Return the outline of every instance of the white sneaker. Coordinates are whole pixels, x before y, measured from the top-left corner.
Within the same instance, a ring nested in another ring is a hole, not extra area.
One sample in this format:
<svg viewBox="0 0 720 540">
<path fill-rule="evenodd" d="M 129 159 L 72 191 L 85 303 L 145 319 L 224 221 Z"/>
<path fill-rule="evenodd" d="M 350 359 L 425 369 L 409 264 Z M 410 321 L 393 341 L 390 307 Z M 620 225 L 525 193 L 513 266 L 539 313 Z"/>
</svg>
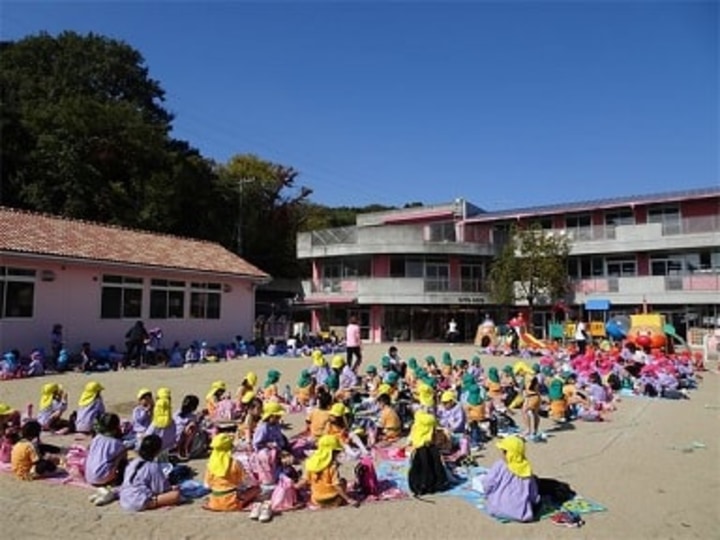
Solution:
<svg viewBox="0 0 720 540">
<path fill-rule="evenodd" d="M 262 504 L 257 502 L 252 504 L 249 516 L 251 520 L 258 520 L 260 516 L 261 508 Z"/>
<path fill-rule="evenodd" d="M 118 498 L 116 492 L 109 488 L 100 488 L 104 490 L 104 493 L 99 495 L 94 501 L 95 506 L 103 506 L 108 504 L 114 501 Z"/>
<path fill-rule="evenodd" d="M 270 521 L 272 519 L 273 515 L 272 507 L 270 501 L 265 501 L 267 502 L 262 503 L 259 515 L 259 522 L 265 523 Z"/>
</svg>

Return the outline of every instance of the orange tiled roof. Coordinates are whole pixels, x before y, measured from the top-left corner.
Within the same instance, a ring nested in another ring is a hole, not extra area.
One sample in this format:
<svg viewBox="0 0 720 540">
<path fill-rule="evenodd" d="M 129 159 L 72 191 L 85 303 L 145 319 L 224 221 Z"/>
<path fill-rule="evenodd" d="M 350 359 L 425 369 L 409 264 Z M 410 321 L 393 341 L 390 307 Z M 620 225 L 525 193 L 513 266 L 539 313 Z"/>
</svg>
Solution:
<svg viewBox="0 0 720 540">
<path fill-rule="evenodd" d="M 0 206 L 0 251 L 20 253 L 30 253 L 84 260 L 103 261 L 155 267 L 247 276 L 262 279 L 269 277 L 266 273 L 216 243 L 147 232 L 35 213 Z"/>
</svg>

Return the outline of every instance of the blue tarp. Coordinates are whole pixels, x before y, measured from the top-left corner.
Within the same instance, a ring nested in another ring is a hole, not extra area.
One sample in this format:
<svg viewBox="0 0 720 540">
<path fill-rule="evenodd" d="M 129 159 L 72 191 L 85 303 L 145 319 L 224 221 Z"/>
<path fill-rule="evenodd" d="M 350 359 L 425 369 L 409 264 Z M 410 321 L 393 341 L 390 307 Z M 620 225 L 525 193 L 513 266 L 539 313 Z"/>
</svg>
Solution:
<svg viewBox="0 0 720 540">
<path fill-rule="evenodd" d="M 609 310 L 611 304 L 609 300 L 603 299 L 594 299 L 590 300 L 587 300 L 585 304 L 585 309 L 589 311 L 605 311 Z"/>
</svg>

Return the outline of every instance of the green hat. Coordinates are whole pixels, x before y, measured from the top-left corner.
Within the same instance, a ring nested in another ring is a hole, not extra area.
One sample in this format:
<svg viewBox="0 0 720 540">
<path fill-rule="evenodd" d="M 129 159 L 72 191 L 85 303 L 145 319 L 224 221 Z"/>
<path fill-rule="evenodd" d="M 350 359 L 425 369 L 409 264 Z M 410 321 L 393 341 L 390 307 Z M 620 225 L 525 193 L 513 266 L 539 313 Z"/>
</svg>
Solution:
<svg viewBox="0 0 720 540">
<path fill-rule="evenodd" d="M 479 386 L 475 385 L 470 387 L 467 392 L 467 401 L 468 405 L 475 406 L 479 405 L 484 402 L 481 395 L 481 391 Z"/>
<path fill-rule="evenodd" d="M 468 388 L 472 386 L 477 384 L 472 374 L 467 373 L 462 377 L 462 381 L 461 381 L 463 389 Z"/>
<path fill-rule="evenodd" d="M 442 356 L 442 364 L 446 366 L 452 366 L 452 358 L 449 352 L 445 351 Z"/>
<path fill-rule="evenodd" d="M 390 367 L 391 365 L 391 360 L 389 356 L 383 356 L 381 360 L 381 363 L 382 367 L 386 369 Z"/>
<path fill-rule="evenodd" d="M 563 397 L 563 385 L 564 387 L 563 381 L 555 377 L 551 382 L 548 389 L 548 396 L 550 400 L 561 400 Z"/>
<path fill-rule="evenodd" d="M 300 373 L 297 383 L 298 387 L 303 388 L 310 386 L 312 382 L 312 378 L 308 370 L 303 369 Z"/>
<path fill-rule="evenodd" d="M 366 369 L 366 373 L 371 374 L 375 374 L 377 373 L 377 369 L 376 366 L 371 364 L 372 365 L 368 365 Z"/>
<path fill-rule="evenodd" d="M 385 378 L 387 383 L 392 385 L 397 383 L 399 379 L 399 377 L 398 373 L 392 371 L 387 374 Z"/>
<path fill-rule="evenodd" d="M 429 386 L 434 389 L 436 387 L 437 381 L 432 377 L 428 375 L 427 375 L 423 377 L 422 376 L 421 381 L 428 386 Z"/>
<path fill-rule="evenodd" d="M 325 383 L 328 389 L 332 391 L 336 391 L 339 387 L 339 379 L 337 373 L 333 371 L 327 376 Z"/>
<path fill-rule="evenodd" d="M 502 369 L 503 373 L 507 374 L 508 375 L 513 375 L 513 369 L 511 365 L 505 365 Z"/>
<path fill-rule="evenodd" d="M 534 363 L 536 364 L 533 364 L 532 368 L 535 374 L 540 373 L 541 369 L 541 367 L 539 363 Z"/>
<path fill-rule="evenodd" d="M 462 359 L 457 359 L 454 364 L 456 368 L 460 368 L 464 366 L 462 365 L 465 365 L 466 361 Z"/>
<path fill-rule="evenodd" d="M 409 358 L 407 363 L 409 368 L 415 370 L 417 367 L 417 361 L 414 357 L 410 357 L 412 358 Z"/>
<path fill-rule="evenodd" d="M 499 375 L 497 367 L 493 367 L 495 366 L 489 368 L 488 373 L 488 378 L 491 382 L 495 383 L 499 383 Z"/>
<path fill-rule="evenodd" d="M 471 365 L 475 367 L 479 367 L 481 363 L 481 360 L 479 356 L 473 356 L 472 360 L 471 361 Z"/>
<path fill-rule="evenodd" d="M 278 382 L 282 374 L 278 371 L 273 369 L 268 371 L 266 380 L 264 384 L 264 387 L 268 388 L 267 387 Z"/>
<path fill-rule="evenodd" d="M 545 376 L 550 377 L 548 376 L 552 376 L 553 372 L 553 368 L 550 366 L 542 366 L 541 369 L 541 373 Z"/>
<path fill-rule="evenodd" d="M 428 366 L 432 365 L 432 366 L 436 365 L 436 361 L 434 356 L 430 355 L 429 355 L 425 357 L 425 361 Z"/>
</svg>

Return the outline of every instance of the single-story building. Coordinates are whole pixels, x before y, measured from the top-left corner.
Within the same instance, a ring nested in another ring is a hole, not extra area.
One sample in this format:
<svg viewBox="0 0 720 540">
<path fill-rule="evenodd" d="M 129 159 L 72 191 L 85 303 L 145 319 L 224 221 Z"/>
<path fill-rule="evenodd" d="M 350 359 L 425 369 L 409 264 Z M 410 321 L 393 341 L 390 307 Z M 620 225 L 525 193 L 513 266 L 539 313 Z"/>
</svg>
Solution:
<svg viewBox="0 0 720 540">
<path fill-rule="evenodd" d="M 255 291 L 257 286 L 270 280 L 267 274 L 216 243 L 147 232 L 0 207 L 0 352 L 18 348 L 24 355 L 37 346 L 49 350 L 52 326 L 61 323 L 66 346 L 76 352 L 82 342 L 87 341 L 95 348 L 114 346 L 121 352 L 125 349 L 125 333 L 138 320 L 143 320 L 147 328 L 162 328 L 164 345 L 169 347 L 176 340 L 185 346 L 194 340 L 229 343 L 237 335 L 252 336 L 255 316 Z"/>
</svg>

